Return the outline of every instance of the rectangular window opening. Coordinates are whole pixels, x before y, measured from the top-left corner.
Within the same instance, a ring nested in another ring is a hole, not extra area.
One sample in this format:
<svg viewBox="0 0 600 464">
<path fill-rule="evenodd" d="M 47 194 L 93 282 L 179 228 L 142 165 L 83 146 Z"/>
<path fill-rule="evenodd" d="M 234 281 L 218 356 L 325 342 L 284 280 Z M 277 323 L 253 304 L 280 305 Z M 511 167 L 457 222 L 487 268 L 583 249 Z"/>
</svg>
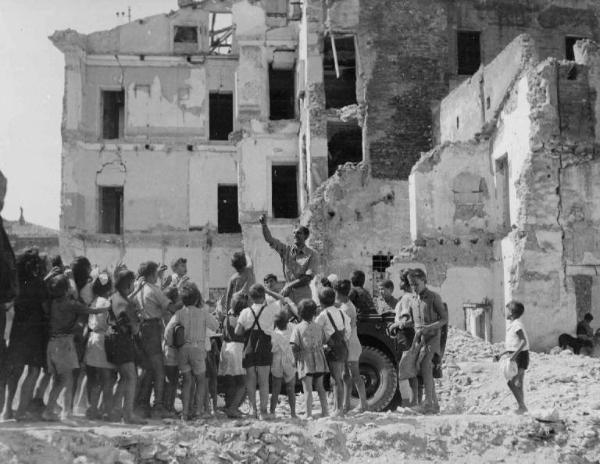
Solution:
<svg viewBox="0 0 600 464">
<path fill-rule="evenodd" d="M 189 43 L 198 44 L 198 28 L 195 26 L 175 26 L 174 31 L 174 43 Z"/>
<path fill-rule="evenodd" d="M 270 108 L 270 120 L 294 119 L 295 115 L 295 76 L 294 69 L 273 69 L 272 63 L 269 67 L 269 86 Z"/>
<path fill-rule="evenodd" d="M 574 50 L 574 46 L 577 41 L 587 39 L 584 37 L 570 36 L 566 36 L 568 37 L 565 37 L 565 58 L 570 61 L 574 61 L 575 59 Z"/>
<path fill-rule="evenodd" d="M 233 24 L 231 13 L 221 13 L 211 12 L 209 15 L 208 29 L 209 41 L 209 54 L 214 55 L 226 55 L 231 54 L 232 50 Z"/>
<path fill-rule="evenodd" d="M 328 174 L 330 177 L 337 171 L 338 167 L 348 162 L 357 163 L 363 161 L 362 146 L 362 128 L 355 122 L 349 123 L 329 121 L 327 124 L 328 148 Z"/>
<path fill-rule="evenodd" d="M 122 234 L 123 214 L 123 187 L 99 187 L 99 233 L 106 234 Z"/>
<path fill-rule="evenodd" d="M 481 64 L 480 32 L 468 31 L 457 31 L 457 47 L 458 69 L 457 71 L 459 75 L 471 75 L 478 71 Z"/>
<path fill-rule="evenodd" d="M 387 274 L 387 270 L 391 265 L 394 255 L 373 255 L 372 260 L 372 292 L 373 296 L 378 296 L 379 293 L 378 286 L 379 283 L 388 278 Z"/>
<path fill-rule="evenodd" d="M 209 95 L 209 140 L 222 140 L 227 141 L 230 133 L 233 131 L 233 93 L 211 93 Z"/>
<path fill-rule="evenodd" d="M 103 139 L 118 139 L 123 137 L 124 119 L 124 104 L 125 98 L 123 90 L 114 91 L 110 90 L 101 92 L 102 100 L 102 135 Z"/>
<path fill-rule="evenodd" d="M 331 36 L 327 36 L 324 40 L 324 49 L 323 62 L 326 108 L 339 108 L 357 103 L 356 96 L 356 63 L 355 40 L 353 36 L 339 37 L 334 37 L 335 48 L 339 73 L 339 78 L 336 74 L 336 68 Z"/>
<path fill-rule="evenodd" d="M 509 177 L 508 156 L 505 155 L 495 161 L 497 199 L 501 209 L 501 213 L 502 225 L 506 228 L 510 227 L 510 202 Z"/>
<path fill-rule="evenodd" d="M 274 218 L 298 218 L 298 196 L 297 173 L 297 165 L 274 165 L 272 168 L 272 209 Z"/>
<path fill-rule="evenodd" d="M 241 227 L 239 223 L 238 210 L 238 189 L 237 185 L 218 185 L 218 233 L 241 233 Z"/>
</svg>

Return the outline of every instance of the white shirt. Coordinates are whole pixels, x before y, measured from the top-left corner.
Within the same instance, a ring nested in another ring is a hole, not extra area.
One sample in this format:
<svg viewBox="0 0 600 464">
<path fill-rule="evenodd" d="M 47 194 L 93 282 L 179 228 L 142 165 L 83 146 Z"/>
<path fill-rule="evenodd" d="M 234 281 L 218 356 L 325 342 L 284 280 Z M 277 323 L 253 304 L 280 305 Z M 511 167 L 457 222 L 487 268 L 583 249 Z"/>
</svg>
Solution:
<svg viewBox="0 0 600 464">
<path fill-rule="evenodd" d="M 238 323 L 246 330 L 250 330 L 254 323 L 256 317 L 259 313 L 262 307 L 266 304 L 266 306 L 258 318 L 258 324 L 263 331 L 268 335 L 272 335 L 274 328 L 274 322 L 275 314 L 280 311 L 279 305 L 276 302 L 272 303 L 252 304 L 251 307 L 243 309 L 238 319 Z M 255 329 L 259 329 L 256 326 Z"/>
<path fill-rule="evenodd" d="M 330 314 L 336 326 L 337 330 L 344 330 L 345 332 L 344 336 L 347 341 L 350 339 L 351 333 L 350 318 L 343 314 L 341 310 L 333 306 L 331 306 L 324 309 L 316 318 L 315 322 L 323 327 L 328 340 L 332 336 L 335 330 L 327 314 Z"/>
<path fill-rule="evenodd" d="M 525 345 L 522 351 L 529 350 L 529 341 L 527 333 L 521 320 L 516 318 L 515 320 L 509 321 L 507 320 L 506 328 L 505 343 L 505 350 L 510 351 L 517 351 L 521 343 L 521 340 L 517 334 L 520 329 L 523 333 L 525 338 Z"/>
</svg>

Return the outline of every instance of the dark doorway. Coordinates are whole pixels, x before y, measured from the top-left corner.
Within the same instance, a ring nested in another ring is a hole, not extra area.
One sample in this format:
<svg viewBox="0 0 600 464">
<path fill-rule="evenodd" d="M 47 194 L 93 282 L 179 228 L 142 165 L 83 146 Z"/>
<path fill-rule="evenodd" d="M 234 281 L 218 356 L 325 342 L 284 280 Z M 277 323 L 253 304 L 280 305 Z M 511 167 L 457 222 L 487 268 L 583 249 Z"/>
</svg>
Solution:
<svg viewBox="0 0 600 464">
<path fill-rule="evenodd" d="M 582 320 L 585 314 L 592 312 L 592 290 L 593 280 L 591 276 L 585 275 L 574 275 L 573 280 L 575 288 L 575 293 L 577 316 L 578 321 Z"/>
<path fill-rule="evenodd" d="M 238 210 L 238 187 L 235 185 L 218 185 L 218 233 L 237 233 L 241 232 L 241 227 L 239 223 Z"/>
<path fill-rule="evenodd" d="M 233 93 L 222 93 L 210 93 L 209 98 L 209 140 L 228 140 L 229 135 L 233 130 Z"/>
<path fill-rule="evenodd" d="M 123 187 L 99 187 L 99 233 L 108 234 L 122 234 L 123 210 Z"/>
<path fill-rule="evenodd" d="M 272 168 L 272 206 L 274 218 L 298 218 L 298 197 L 297 174 L 297 165 L 274 165 Z"/>
</svg>

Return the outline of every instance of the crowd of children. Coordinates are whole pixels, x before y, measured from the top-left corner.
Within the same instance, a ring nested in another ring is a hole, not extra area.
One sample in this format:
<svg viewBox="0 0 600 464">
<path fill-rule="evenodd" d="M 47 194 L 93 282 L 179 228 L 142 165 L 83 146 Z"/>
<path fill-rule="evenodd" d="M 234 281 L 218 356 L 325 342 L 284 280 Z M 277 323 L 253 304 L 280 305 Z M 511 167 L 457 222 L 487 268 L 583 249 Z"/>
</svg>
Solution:
<svg viewBox="0 0 600 464">
<path fill-rule="evenodd" d="M 353 389 L 359 394 L 358 412 L 368 408 L 364 382 L 358 368 L 362 349 L 357 332 L 357 315 L 375 313 L 383 307 L 397 312 L 395 327 L 414 326 L 416 339 L 426 342 L 428 348 L 422 357 L 420 376 L 428 409 L 439 410 L 433 385 L 432 364 L 440 353 L 440 328 L 448 322 L 438 295 L 426 289 L 423 271 L 404 274 L 404 295 L 399 301 L 392 298 L 393 282 L 383 281 L 377 306 L 364 286 L 365 274 L 356 270 L 348 280 L 332 275 L 317 282 L 317 298 L 295 301 L 278 293 L 277 277 L 269 273 L 259 285 L 243 253 L 235 253 L 231 262 L 235 272 L 216 311 L 203 298 L 198 288 L 187 276 L 187 260 L 181 257 L 172 263 L 172 275 L 165 275 L 166 267 L 150 261 L 141 264 L 136 274 L 119 263 L 112 272 L 94 270 L 86 257 L 78 257 L 66 268 L 59 257 L 50 259 L 29 248 L 17 257 L 19 292 L 14 302 L 14 316 L 0 372 L 0 397 L 4 419 L 31 420 L 73 420 L 73 409 L 83 396 L 88 404 L 85 414 L 88 419 L 143 424 L 147 418 L 205 418 L 217 413 L 217 377 L 224 393 L 225 406 L 222 410 L 229 418 L 241 417 L 240 407 L 247 397 L 252 416 L 268 420 L 274 416 L 281 392 L 287 396 L 291 417 L 296 417 L 296 380 L 300 380 L 305 398 L 305 418 L 313 417 L 312 392 L 317 391 L 323 417 L 330 413 L 323 379 L 329 374 L 333 395 L 332 415 L 341 416 L 350 411 Z M 521 410 L 525 410 L 522 387 L 528 344 L 523 325 L 517 322 L 523 307 L 511 303 L 507 348 L 519 366 L 518 376 L 509 383 Z M 181 391 L 181 410 L 175 410 L 177 391 Z M 19 403 L 13 412 L 16 395 Z"/>
</svg>

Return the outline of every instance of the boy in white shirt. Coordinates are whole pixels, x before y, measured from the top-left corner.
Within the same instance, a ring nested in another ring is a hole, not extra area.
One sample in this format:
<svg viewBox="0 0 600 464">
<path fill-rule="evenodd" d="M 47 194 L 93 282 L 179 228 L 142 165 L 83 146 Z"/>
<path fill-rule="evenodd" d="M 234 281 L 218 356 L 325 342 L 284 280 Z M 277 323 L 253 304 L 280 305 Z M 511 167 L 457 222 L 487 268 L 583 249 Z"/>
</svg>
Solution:
<svg viewBox="0 0 600 464">
<path fill-rule="evenodd" d="M 315 322 L 323 327 L 328 341 L 331 341 L 331 337 L 337 332 L 343 331 L 343 340 L 345 344 L 345 353 L 342 346 L 340 346 L 340 352 L 334 354 L 330 349 L 328 354 L 326 353 L 330 371 L 335 386 L 334 390 L 335 396 L 335 409 L 334 416 L 343 416 L 343 399 L 344 389 L 343 376 L 348 354 L 348 343 L 351 333 L 350 319 L 344 315 L 342 311 L 334 306 L 335 302 L 335 293 L 333 289 L 324 286 L 319 292 L 319 298 L 321 306 L 323 310 L 316 318 Z"/>
<path fill-rule="evenodd" d="M 507 320 L 505 340 L 505 351 L 499 355 L 494 356 L 494 360 L 497 361 L 505 354 L 510 354 L 510 360 L 516 362 L 518 369 L 518 374 L 508 382 L 508 386 L 515 397 L 518 404 L 517 414 L 522 414 L 528 411 L 524 400 L 524 389 L 523 385 L 524 379 L 524 374 L 529 365 L 529 340 L 524 326 L 520 318 L 524 312 L 524 307 L 522 303 L 515 301 L 511 301 L 506 305 L 505 314 Z"/>
</svg>

